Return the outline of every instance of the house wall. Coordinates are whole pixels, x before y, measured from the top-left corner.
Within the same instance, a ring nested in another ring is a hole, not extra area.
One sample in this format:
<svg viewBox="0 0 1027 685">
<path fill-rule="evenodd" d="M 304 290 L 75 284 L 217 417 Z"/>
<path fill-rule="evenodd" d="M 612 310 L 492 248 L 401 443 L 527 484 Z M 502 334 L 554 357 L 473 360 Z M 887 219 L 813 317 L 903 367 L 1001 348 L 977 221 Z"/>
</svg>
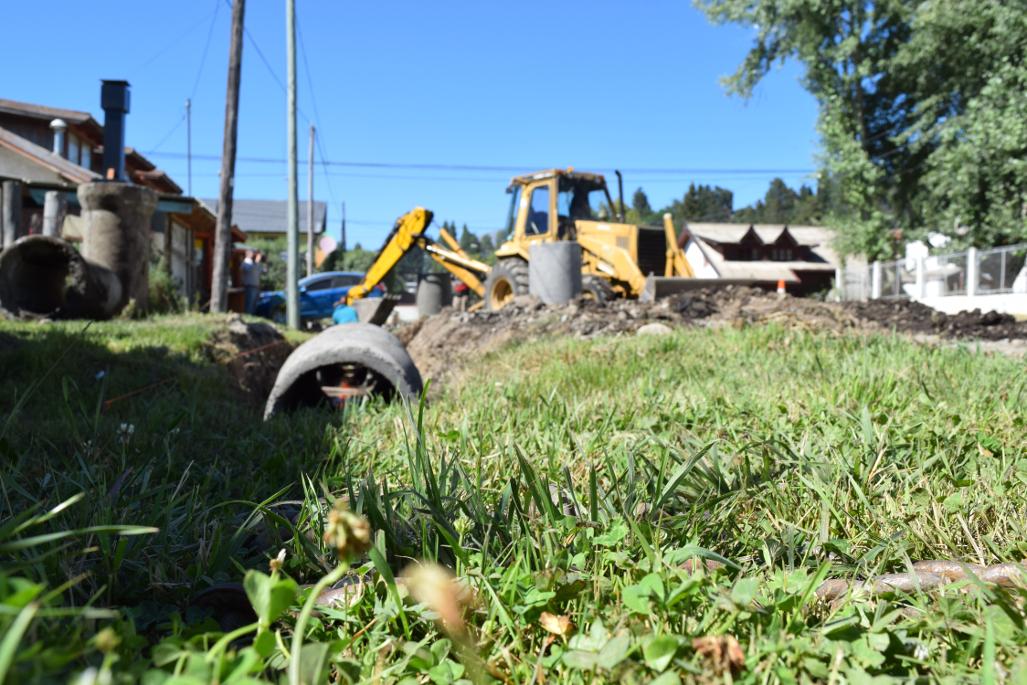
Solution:
<svg viewBox="0 0 1027 685">
<path fill-rule="evenodd" d="M 694 240 L 690 239 L 685 248 L 685 255 L 697 278 L 718 278 L 719 274 L 715 270 L 711 263 L 707 260 L 704 254 Z"/>
</svg>

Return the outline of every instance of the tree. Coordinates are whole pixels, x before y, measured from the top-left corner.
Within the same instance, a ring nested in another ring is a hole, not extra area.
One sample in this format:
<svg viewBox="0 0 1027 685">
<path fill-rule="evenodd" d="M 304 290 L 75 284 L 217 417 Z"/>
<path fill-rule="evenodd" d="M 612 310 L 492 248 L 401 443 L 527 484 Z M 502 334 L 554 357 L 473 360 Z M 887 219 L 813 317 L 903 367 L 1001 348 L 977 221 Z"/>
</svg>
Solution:
<svg viewBox="0 0 1027 685">
<path fill-rule="evenodd" d="M 681 200 L 676 200 L 668 207 L 663 209 L 660 213 L 669 212 L 677 225 L 691 221 L 698 222 L 727 222 L 731 220 L 733 209 L 733 193 L 729 190 L 718 186 L 698 185 L 692 183 Z"/>
<path fill-rule="evenodd" d="M 479 257 L 484 260 L 490 259 L 493 255 L 495 251 L 495 247 L 492 235 L 488 233 L 486 233 L 481 237 L 479 245 L 480 245 Z"/>
<path fill-rule="evenodd" d="M 748 24 L 757 31 L 752 47 L 728 85 L 731 91 L 746 97 L 776 63 L 793 57 L 805 65 L 804 85 L 819 101 L 824 170 L 830 178 L 830 210 L 833 222 L 843 229 L 842 249 L 877 256 L 891 251 L 890 229 L 899 225 L 913 235 L 944 217 L 973 222 L 967 237 L 976 243 L 1024 237 L 1023 207 L 1027 193 L 1027 170 L 1014 162 L 1027 151 L 1027 134 L 1023 127 L 1025 46 L 1027 42 L 1027 15 L 1020 4 L 969 0 L 739 0 L 697 0 L 712 21 Z"/>
<path fill-rule="evenodd" d="M 459 238 L 459 243 L 462 249 L 469 254 L 477 254 L 479 247 L 479 242 L 476 236 L 470 231 L 465 222 L 462 226 Z"/>
<path fill-rule="evenodd" d="M 648 198 L 643 189 L 640 186 L 634 193 L 632 199 L 632 208 L 641 215 L 652 213 L 652 208 L 649 202 Z"/>
</svg>

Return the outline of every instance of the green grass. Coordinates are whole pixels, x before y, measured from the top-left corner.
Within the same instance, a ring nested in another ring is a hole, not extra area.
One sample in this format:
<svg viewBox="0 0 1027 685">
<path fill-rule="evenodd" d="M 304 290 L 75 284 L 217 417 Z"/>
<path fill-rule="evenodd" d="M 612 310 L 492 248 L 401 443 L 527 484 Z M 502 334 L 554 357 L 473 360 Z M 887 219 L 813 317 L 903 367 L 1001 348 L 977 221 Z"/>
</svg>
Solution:
<svg viewBox="0 0 1027 685">
<path fill-rule="evenodd" d="M 0 532 L 0 665 L 12 682 L 66 679 L 86 669 L 129 682 L 285 682 L 291 663 L 307 680 L 449 682 L 464 678 L 513 682 L 724 681 L 723 665 L 697 651 L 693 638 L 731 635 L 746 657 L 732 677 L 747 682 L 910 680 L 1003 682 L 1026 670 L 1025 590 L 971 586 L 901 597 L 852 596 L 831 607 L 810 597 L 819 580 L 906 570 L 912 561 L 940 557 L 987 563 L 1027 558 L 1027 449 L 1024 442 L 1027 377 L 1024 360 L 920 346 L 892 337 L 827 337 L 776 328 L 682 331 L 668 337 L 538 341 L 475 360 L 461 387 L 448 389 L 428 407 L 368 406 L 338 416 L 308 412 L 262 424 L 257 406 L 238 396 L 200 349 L 211 324 L 198 317 L 150 322 L 47 326 L 0 324 L 2 497 Z M 356 568 L 378 578 L 353 607 L 310 614 L 297 637 L 293 630 L 304 595 L 291 583 L 313 583 L 343 567 L 321 537 L 330 499 L 343 498 L 372 524 L 374 549 Z M 438 561 L 471 586 L 466 635 L 438 627 L 436 607 L 418 602 L 391 579 L 415 560 Z M 215 583 L 243 581 L 261 620 L 232 640 L 188 598 Z M 542 612 L 570 617 L 574 635 L 551 637 L 538 623 Z M 682 564 L 697 557 L 727 560 L 722 571 L 691 573 Z M 166 378 L 173 380 L 104 408 L 104 401 Z M 296 500 L 296 527 L 272 504 Z M 282 572 L 268 575 L 268 560 L 286 549 Z M 69 537 L 25 543 L 31 536 L 62 531 Z M 45 513 L 81 492 L 85 496 L 48 518 Z"/>
</svg>

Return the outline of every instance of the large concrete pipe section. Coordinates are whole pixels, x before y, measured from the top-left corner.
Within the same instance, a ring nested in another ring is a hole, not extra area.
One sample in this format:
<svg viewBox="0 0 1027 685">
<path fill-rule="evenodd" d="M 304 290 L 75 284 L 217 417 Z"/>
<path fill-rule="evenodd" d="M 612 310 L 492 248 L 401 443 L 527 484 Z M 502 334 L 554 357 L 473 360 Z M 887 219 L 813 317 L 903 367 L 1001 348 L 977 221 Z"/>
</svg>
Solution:
<svg viewBox="0 0 1027 685">
<path fill-rule="evenodd" d="M 82 210 L 82 219 L 84 224 L 82 253 L 86 260 L 113 271 L 122 283 L 122 306 L 133 300 L 139 309 L 145 311 L 148 298 L 148 272 L 150 257 L 150 221 L 157 204 L 157 196 L 154 191 L 144 187 L 115 182 L 96 182 L 79 185 L 77 194 Z"/>
<path fill-rule="evenodd" d="M 421 276 L 418 283 L 416 295 L 416 303 L 419 317 L 423 318 L 437 314 L 445 307 L 452 304 L 452 293 L 451 280 L 448 273 L 428 273 Z"/>
<path fill-rule="evenodd" d="M 379 396 L 387 400 L 399 397 L 415 401 L 423 390 L 421 376 L 405 348 L 395 336 L 376 325 L 361 323 L 336 325 L 303 343 L 292 352 L 280 370 L 265 407 L 265 418 L 306 407 L 342 407 L 349 401 L 366 397 Z"/>
<path fill-rule="evenodd" d="M 582 261 L 580 245 L 573 240 L 532 244 L 529 249 L 529 293 L 548 305 L 564 304 L 580 296 L 582 289 Z"/>
<path fill-rule="evenodd" d="M 107 268 L 87 262 L 72 245 L 57 237 L 36 235 L 20 238 L 0 253 L 0 307 L 13 315 L 28 318 L 72 318 L 109 319 L 121 310 L 123 300 L 121 283 L 117 276 Z"/>
</svg>

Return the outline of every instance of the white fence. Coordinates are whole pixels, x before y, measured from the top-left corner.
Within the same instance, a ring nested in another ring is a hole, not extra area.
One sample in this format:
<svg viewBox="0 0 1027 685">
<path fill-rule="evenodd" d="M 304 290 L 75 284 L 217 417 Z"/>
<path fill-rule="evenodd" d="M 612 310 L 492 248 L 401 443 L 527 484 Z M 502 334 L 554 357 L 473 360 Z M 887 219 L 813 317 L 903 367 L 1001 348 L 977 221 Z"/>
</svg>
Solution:
<svg viewBox="0 0 1027 685">
<path fill-rule="evenodd" d="M 963 252 L 872 263 L 868 266 L 839 269 L 837 284 L 841 298 L 846 300 L 887 299 L 915 299 L 947 312 L 978 308 L 1027 314 L 1027 243 L 984 250 L 971 249 Z"/>
</svg>

